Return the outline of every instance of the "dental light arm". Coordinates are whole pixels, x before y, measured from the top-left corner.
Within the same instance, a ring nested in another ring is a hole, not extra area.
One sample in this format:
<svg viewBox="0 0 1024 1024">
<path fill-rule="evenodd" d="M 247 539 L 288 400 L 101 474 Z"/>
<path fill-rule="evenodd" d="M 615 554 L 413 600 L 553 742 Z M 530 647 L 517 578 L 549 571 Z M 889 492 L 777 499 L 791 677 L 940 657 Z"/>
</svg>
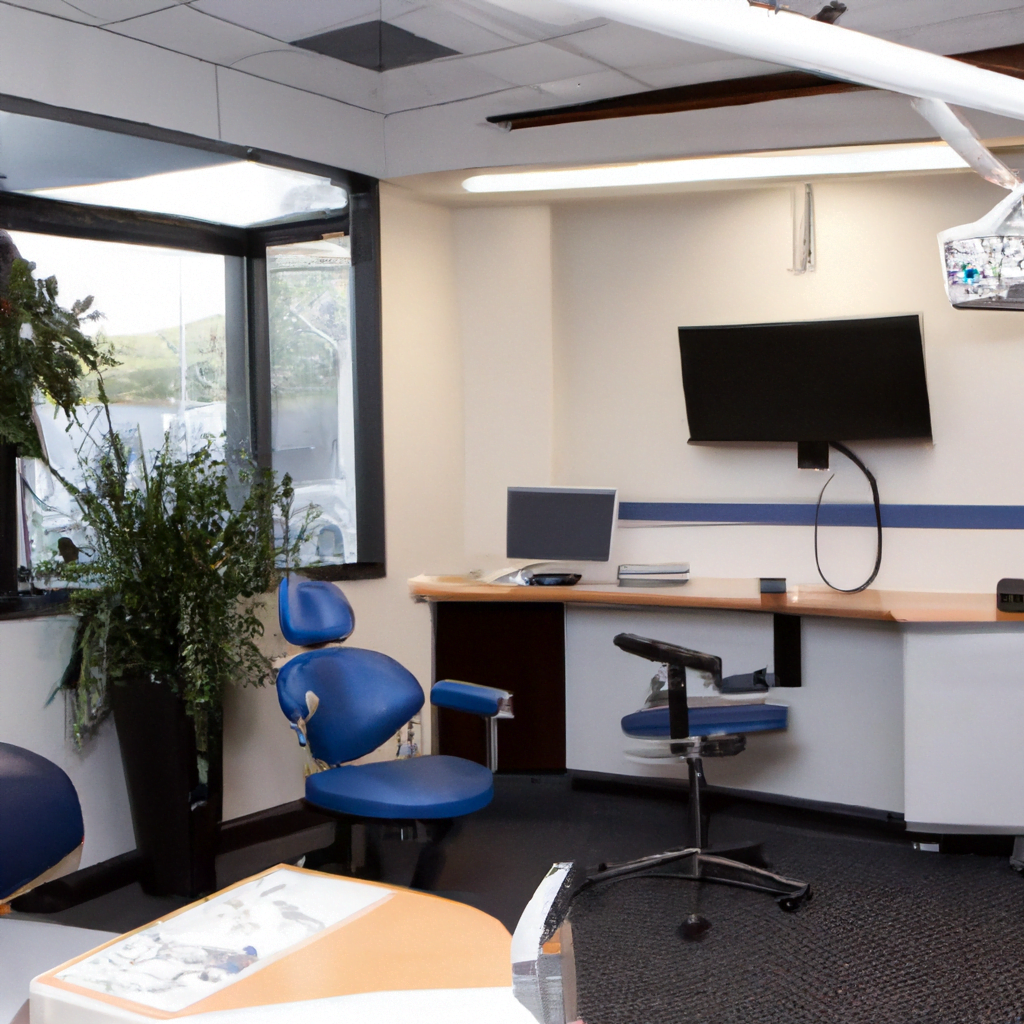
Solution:
<svg viewBox="0 0 1024 1024">
<path fill-rule="evenodd" d="M 964 159 L 977 173 L 990 182 L 1011 191 L 1022 183 L 1018 175 L 990 152 L 980 139 L 973 127 L 966 119 L 944 102 L 933 98 L 917 97 L 912 100 L 912 106 L 929 123 L 954 151 Z"/>
</svg>

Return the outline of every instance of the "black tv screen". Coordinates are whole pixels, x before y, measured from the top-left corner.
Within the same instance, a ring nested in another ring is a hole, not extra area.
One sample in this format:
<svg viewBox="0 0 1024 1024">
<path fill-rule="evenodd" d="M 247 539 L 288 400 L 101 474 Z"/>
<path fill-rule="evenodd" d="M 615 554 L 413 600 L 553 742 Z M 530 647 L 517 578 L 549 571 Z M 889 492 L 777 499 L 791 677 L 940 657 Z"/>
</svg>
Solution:
<svg viewBox="0 0 1024 1024">
<path fill-rule="evenodd" d="M 679 328 L 683 383 L 691 442 L 818 441 L 849 441 L 875 439 L 931 439 L 931 428 L 920 318 L 912 315 L 881 318 Z"/>
</svg>

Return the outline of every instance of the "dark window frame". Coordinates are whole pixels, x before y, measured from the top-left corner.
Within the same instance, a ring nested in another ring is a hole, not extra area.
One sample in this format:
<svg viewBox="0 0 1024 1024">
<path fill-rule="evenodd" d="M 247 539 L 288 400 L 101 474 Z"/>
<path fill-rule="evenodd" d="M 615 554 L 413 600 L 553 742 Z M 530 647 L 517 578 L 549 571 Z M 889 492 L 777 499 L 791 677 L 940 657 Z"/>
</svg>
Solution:
<svg viewBox="0 0 1024 1024">
<path fill-rule="evenodd" d="M 348 209 L 334 216 L 317 216 L 273 226 L 238 228 L 181 217 L 84 204 L 0 191 L 0 227 L 10 230 L 212 253 L 244 261 L 245 356 L 249 406 L 249 434 L 255 460 L 259 466 L 270 467 L 270 370 L 266 294 L 266 246 L 311 239 L 326 233 L 345 232 L 352 237 L 354 320 L 353 362 L 356 495 L 359 562 L 302 569 L 313 578 L 337 581 L 386 577 L 383 439 L 379 182 L 375 178 L 315 162 L 133 122 L 0 94 L 0 110 L 155 140 L 325 177 L 348 190 Z M 0 619 L 35 613 L 13 610 L 0 614 Z M 227 295 L 228 304 L 239 308 L 239 296 Z"/>
</svg>

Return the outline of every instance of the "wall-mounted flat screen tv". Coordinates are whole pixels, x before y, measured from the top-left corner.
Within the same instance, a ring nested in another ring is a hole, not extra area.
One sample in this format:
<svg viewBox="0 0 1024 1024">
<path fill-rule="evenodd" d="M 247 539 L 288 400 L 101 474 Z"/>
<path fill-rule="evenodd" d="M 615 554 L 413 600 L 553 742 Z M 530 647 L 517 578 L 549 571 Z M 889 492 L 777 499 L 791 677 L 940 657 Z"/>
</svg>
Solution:
<svg viewBox="0 0 1024 1024">
<path fill-rule="evenodd" d="M 850 441 L 876 439 L 932 439 L 920 316 L 908 315 L 877 318 L 679 328 L 683 384 L 691 442 L 765 442 Z"/>
</svg>

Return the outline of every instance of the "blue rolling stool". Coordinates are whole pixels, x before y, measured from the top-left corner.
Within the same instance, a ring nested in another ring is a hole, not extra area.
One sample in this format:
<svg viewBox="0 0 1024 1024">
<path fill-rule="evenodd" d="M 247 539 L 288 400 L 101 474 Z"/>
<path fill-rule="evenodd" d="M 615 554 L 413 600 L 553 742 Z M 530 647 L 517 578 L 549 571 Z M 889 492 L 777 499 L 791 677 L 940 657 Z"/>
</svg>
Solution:
<svg viewBox="0 0 1024 1024">
<path fill-rule="evenodd" d="M 424 694 L 415 677 L 398 662 L 382 653 L 350 647 L 323 647 L 298 654 L 281 668 L 276 679 L 280 706 L 318 769 L 306 778 L 305 801 L 349 823 L 390 823 L 387 835 L 428 843 L 421 851 L 410 884 L 426 888 L 439 865 L 438 845 L 455 819 L 485 807 L 493 797 L 493 771 L 496 766 L 496 719 L 512 717 L 510 694 L 501 690 L 453 680 L 438 681 L 431 690 L 432 704 L 479 715 L 488 721 L 488 767 L 452 756 L 434 755 L 359 764 L 349 763 L 376 750 L 413 717 L 424 705 Z M 281 631 L 290 644 L 307 647 L 346 640 L 354 629 L 354 613 L 342 592 L 331 583 L 305 580 L 293 573 L 281 580 L 278 596 Z"/>
<path fill-rule="evenodd" d="M 77 793 L 67 773 L 46 758 L 20 747 L 0 742 L 0 892 L 0 914 L 10 901 L 38 885 L 76 870 L 80 861 L 84 836 L 83 818 Z"/>
<path fill-rule="evenodd" d="M 721 658 L 657 640 L 624 633 L 615 636 L 613 641 L 621 650 L 667 666 L 667 698 L 621 719 L 625 735 L 644 740 L 659 740 L 661 749 L 650 755 L 657 759 L 686 760 L 689 774 L 688 829 L 684 846 L 621 864 L 600 866 L 588 881 L 595 882 L 623 875 L 638 874 L 672 863 L 678 864 L 678 877 L 695 881 L 710 881 L 763 891 L 773 895 L 784 910 L 795 910 L 812 895 L 809 884 L 778 875 L 761 866 L 725 856 L 730 853 L 737 857 L 745 853 L 758 860 L 756 852 L 747 845 L 729 850 L 708 851 L 706 824 L 701 808 L 704 784 L 702 757 L 735 756 L 746 747 L 745 733 L 787 728 L 787 707 L 767 704 L 720 707 L 687 708 L 686 668 L 710 674 L 715 685 L 720 691 L 733 677 L 723 681 Z M 696 914 L 680 926 L 684 938 L 699 938 L 710 924 Z"/>
</svg>

